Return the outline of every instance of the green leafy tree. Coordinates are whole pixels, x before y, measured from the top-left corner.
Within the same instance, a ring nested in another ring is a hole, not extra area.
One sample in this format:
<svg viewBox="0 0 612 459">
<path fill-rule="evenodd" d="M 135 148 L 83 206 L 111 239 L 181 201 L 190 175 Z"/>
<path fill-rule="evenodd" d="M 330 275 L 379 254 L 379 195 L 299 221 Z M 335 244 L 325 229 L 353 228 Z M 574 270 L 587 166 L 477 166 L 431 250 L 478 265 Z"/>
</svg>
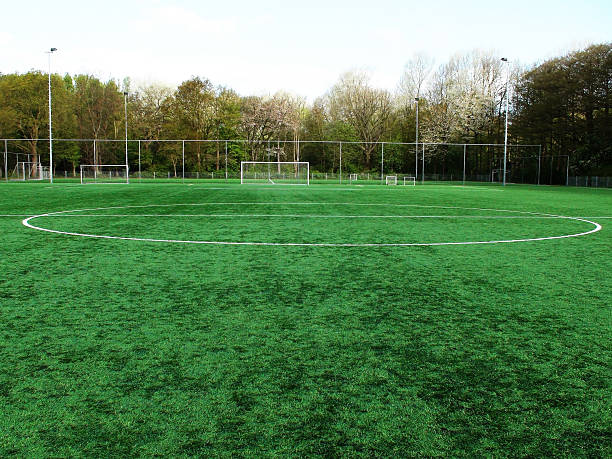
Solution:
<svg viewBox="0 0 612 459">
<path fill-rule="evenodd" d="M 577 174 L 592 173 L 604 174 L 612 172 L 612 120 L 610 114 L 610 108 L 612 101 L 612 43 L 591 46 L 583 50 L 571 53 L 565 56 L 548 60 L 524 73 L 517 84 L 514 96 L 511 133 L 520 141 L 544 145 L 544 152 L 553 155 L 569 155 L 571 171 Z"/>
</svg>

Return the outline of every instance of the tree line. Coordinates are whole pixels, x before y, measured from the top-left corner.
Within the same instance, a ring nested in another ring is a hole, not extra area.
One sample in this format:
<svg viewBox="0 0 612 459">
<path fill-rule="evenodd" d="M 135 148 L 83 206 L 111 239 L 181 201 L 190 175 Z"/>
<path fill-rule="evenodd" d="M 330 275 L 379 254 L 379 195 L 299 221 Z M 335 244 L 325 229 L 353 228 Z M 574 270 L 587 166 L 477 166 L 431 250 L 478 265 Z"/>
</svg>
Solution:
<svg viewBox="0 0 612 459">
<path fill-rule="evenodd" d="M 323 95 L 309 103 L 303 98 L 283 92 L 268 96 L 241 96 L 234 90 L 197 76 L 183 82 L 175 89 L 156 84 L 133 88 L 129 79 L 103 81 L 93 75 L 51 75 L 53 111 L 53 133 L 55 138 L 100 140 L 95 152 L 93 142 L 54 142 L 55 169 L 75 171 L 79 164 L 120 162 L 122 148 L 102 140 L 124 138 L 124 93 L 127 93 L 128 138 L 142 140 L 142 170 L 177 170 L 182 154 L 180 143 L 158 141 L 166 139 L 208 140 L 213 139 L 243 139 L 229 146 L 229 167 L 235 169 L 243 159 L 309 160 L 314 171 L 336 171 L 339 165 L 336 151 L 324 144 L 312 145 L 296 142 L 335 140 L 360 143 L 347 152 L 343 162 L 345 170 L 378 171 L 377 142 L 415 142 L 418 103 L 419 142 L 431 142 L 499 144 L 504 142 L 506 90 L 511 90 L 509 143 L 542 145 L 544 155 L 569 155 L 572 174 L 612 174 L 612 126 L 610 122 L 610 107 L 612 83 L 612 43 L 595 45 L 525 68 L 515 65 L 508 66 L 492 53 L 478 51 L 456 56 L 438 67 L 426 55 L 417 55 L 407 63 L 396 89 L 391 91 L 374 87 L 367 73 L 356 71 L 346 73 Z M 0 75 L 0 138 L 34 139 L 11 143 L 11 148 L 30 155 L 34 162 L 47 151 L 48 145 L 35 139 L 48 137 L 47 73 L 31 72 Z M 201 172 L 224 169 L 225 145 L 221 142 L 199 143 L 189 143 L 188 159 L 190 170 Z M 396 160 L 397 170 L 414 168 L 414 156 L 406 155 Z M 428 152 L 428 160 L 443 160 L 448 149 L 438 148 Z M 293 141 L 284 147 L 270 148 L 277 141 Z"/>
</svg>

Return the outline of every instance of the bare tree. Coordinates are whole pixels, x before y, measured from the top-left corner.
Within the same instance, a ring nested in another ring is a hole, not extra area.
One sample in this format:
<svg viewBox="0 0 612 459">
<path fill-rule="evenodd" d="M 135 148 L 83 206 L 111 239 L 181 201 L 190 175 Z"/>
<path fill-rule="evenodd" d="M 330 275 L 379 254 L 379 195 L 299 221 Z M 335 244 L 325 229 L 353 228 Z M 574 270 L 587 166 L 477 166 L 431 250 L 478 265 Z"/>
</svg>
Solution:
<svg viewBox="0 0 612 459">
<path fill-rule="evenodd" d="M 99 139 L 117 137 L 115 130 L 117 121 L 122 119 L 122 96 L 115 81 L 111 80 L 105 83 L 90 75 L 79 75 L 74 78 L 75 88 L 75 110 L 80 138 L 88 138 Z M 99 149 L 97 158 L 93 158 L 98 165 L 105 161 L 100 158 L 103 148 Z M 110 161 L 115 158 L 106 158 Z"/>
<path fill-rule="evenodd" d="M 172 95 L 172 90 L 168 87 L 155 84 L 143 87 L 140 87 L 137 93 L 131 96 L 130 112 L 131 116 L 130 123 L 134 130 L 138 132 L 139 137 L 149 140 L 157 140 L 161 138 L 165 123 L 169 115 L 169 101 Z"/>
<path fill-rule="evenodd" d="M 423 53 L 419 53 L 406 63 L 403 74 L 397 89 L 399 99 L 405 104 L 412 106 L 414 99 L 421 96 L 424 91 L 426 82 L 433 69 L 434 59 Z"/>
<path fill-rule="evenodd" d="M 360 72 L 350 72 L 343 75 L 340 80 L 331 90 L 329 94 L 331 118 L 346 122 L 354 128 L 362 142 L 361 147 L 364 154 L 364 164 L 371 169 L 371 160 L 372 154 L 383 135 L 391 118 L 392 110 L 392 100 L 389 91 L 373 88 L 370 84 L 367 74 Z"/>
<path fill-rule="evenodd" d="M 290 97 L 283 93 L 279 93 L 271 97 L 265 98 L 252 96 L 243 99 L 242 108 L 242 117 L 241 128 L 246 137 L 247 143 L 251 151 L 251 159 L 256 161 L 258 152 L 261 150 L 262 144 L 275 138 L 279 140 L 281 135 L 293 126 L 292 121 L 294 117 L 295 108 Z"/>
</svg>

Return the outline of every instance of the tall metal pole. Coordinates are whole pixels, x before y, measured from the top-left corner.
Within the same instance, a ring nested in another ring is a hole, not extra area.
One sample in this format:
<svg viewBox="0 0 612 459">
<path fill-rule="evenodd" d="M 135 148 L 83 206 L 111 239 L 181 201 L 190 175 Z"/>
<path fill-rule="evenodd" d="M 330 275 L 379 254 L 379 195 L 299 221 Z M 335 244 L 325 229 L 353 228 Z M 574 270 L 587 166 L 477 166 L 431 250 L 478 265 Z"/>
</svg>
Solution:
<svg viewBox="0 0 612 459">
<path fill-rule="evenodd" d="M 97 168 L 98 164 L 97 159 L 96 140 L 95 138 L 93 141 L 93 148 L 94 168 L 94 180 L 97 180 Z"/>
<path fill-rule="evenodd" d="M 52 137 L 52 119 L 51 86 L 51 54 L 57 50 L 57 48 L 51 48 L 48 52 L 48 65 L 49 69 L 48 74 L 48 100 L 49 122 L 49 141 L 50 173 L 49 177 L 50 179 L 50 183 L 53 183 L 53 160 Z"/>
<path fill-rule="evenodd" d="M 138 172 L 139 182 L 141 179 L 141 142 L 142 141 L 138 140 Z"/>
<path fill-rule="evenodd" d="M 464 144 L 463 159 L 463 184 L 465 187 L 466 171 L 466 152 L 467 146 L 468 145 Z"/>
<path fill-rule="evenodd" d="M 541 164 L 541 145 L 539 147 L 538 158 L 538 162 L 537 179 L 537 184 L 540 185 Z"/>
<path fill-rule="evenodd" d="M 421 182 L 424 186 L 425 184 L 425 145 L 423 142 L 423 164 L 421 168 Z"/>
<path fill-rule="evenodd" d="M 425 143 L 423 143 L 422 146 L 422 184 L 424 184 L 425 178 Z"/>
<path fill-rule="evenodd" d="M 418 144 L 419 124 L 418 126 L 419 120 L 419 97 L 415 97 L 416 107 L 416 127 L 415 148 L 415 182 L 418 178 Z"/>
<path fill-rule="evenodd" d="M 506 107 L 505 110 L 505 125 L 504 148 L 503 171 L 503 186 L 507 185 L 506 184 L 506 173 L 507 153 L 508 131 L 508 119 L 509 97 L 508 91 L 509 75 L 509 62 L 507 58 L 502 58 L 501 60 L 506 63 L 507 71 L 507 76 L 505 86 Z"/>
<path fill-rule="evenodd" d="M 225 142 L 225 178 L 226 182 L 228 178 L 228 145 L 226 140 Z"/>
<path fill-rule="evenodd" d="M 340 142 L 339 145 L 339 163 L 340 181 L 340 185 L 342 182 L 342 142 Z"/>
<path fill-rule="evenodd" d="M 5 181 L 9 182 L 8 181 L 8 148 L 7 144 L 8 142 L 5 138 L 4 143 L 4 148 L 5 146 L 4 153 L 4 166 L 5 172 L 4 170 L 5 176 Z"/>
<path fill-rule="evenodd" d="M 384 143 L 382 143 L 381 156 L 381 184 L 383 183 L 384 173 Z"/>
<path fill-rule="evenodd" d="M 129 182 L 129 173 L 128 150 L 128 130 L 127 107 L 127 100 L 128 92 L 126 91 L 122 94 L 124 94 L 124 100 L 125 130 L 125 157 L 126 173 L 126 177 L 128 184 Z"/>
<path fill-rule="evenodd" d="M 182 181 L 184 184 L 185 174 L 185 142 L 183 139 L 182 144 Z"/>
</svg>

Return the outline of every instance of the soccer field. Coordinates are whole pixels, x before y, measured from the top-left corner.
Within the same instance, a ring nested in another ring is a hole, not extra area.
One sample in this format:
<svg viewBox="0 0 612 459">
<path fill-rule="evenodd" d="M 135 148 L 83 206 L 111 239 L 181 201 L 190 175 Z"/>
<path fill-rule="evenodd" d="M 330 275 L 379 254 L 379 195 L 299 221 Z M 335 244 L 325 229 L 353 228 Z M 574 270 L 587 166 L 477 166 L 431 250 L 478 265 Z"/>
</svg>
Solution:
<svg viewBox="0 0 612 459">
<path fill-rule="evenodd" d="M 0 456 L 269 456 L 611 456 L 612 417 L 610 362 L 612 358 L 612 190 L 552 187 L 432 184 L 412 186 L 351 185 L 265 186 L 193 181 L 185 184 L 80 185 L 72 183 L 0 183 Z"/>
</svg>

